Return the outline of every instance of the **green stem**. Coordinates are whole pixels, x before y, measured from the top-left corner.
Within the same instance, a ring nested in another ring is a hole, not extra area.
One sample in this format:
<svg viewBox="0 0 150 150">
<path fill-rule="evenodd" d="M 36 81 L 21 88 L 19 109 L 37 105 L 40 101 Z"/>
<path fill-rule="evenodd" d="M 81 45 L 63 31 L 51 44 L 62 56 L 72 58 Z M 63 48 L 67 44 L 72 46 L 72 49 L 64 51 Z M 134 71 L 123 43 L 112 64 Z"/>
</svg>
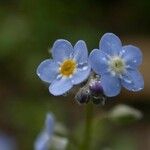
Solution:
<svg viewBox="0 0 150 150">
<path fill-rule="evenodd" d="M 86 113 L 85 128 L 83 142 L 81 145 L 80 150 L 90 150 L 91 142 L 92 127 L 93 112 L 93 104 L 90 103 L 86 105 Z"/>
</svg>

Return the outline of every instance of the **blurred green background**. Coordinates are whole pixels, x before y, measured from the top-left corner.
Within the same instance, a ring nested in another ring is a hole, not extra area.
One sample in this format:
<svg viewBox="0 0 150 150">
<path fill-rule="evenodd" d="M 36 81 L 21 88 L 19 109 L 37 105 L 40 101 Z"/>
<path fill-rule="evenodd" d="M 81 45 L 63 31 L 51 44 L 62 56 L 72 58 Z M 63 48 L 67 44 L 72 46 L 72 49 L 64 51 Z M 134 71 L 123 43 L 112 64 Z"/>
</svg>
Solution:
<svg viewBox="0 0 150 150">
<path fill-rule="evenodd" d="M 120 126 L 112 124 L 112 125 L 103 122 L 97 121 L 97 125 L 95 130 L 100 131 L 95 133 L 97 144 L 96 150 L 102 148 L 106 150 L 150 150 L 150 102 L 149 100 L 150 96 L 149 92 L 150 84 L 149 76 L 150 72 L 149 68 L 150 46 L 150 0 L 103 0 L 78 0 L 74 1 L 64 0 L 0 0 L 0 130 L 15 138 L 18 144 L 19 150 L 32 150 L 35 138 L 42 128 L 46 112 L 53 111 L 58 121 L 63 122 L 67 127 L 69 132 L 73 132 L 80 121 L 83 121 L 84 117 L 84 106 L 79 106 L 74 99 L 74 94 L 71 94 L 65 97 L 54 97 L 49 94 L 47 87 L 39 79 L 36 74 L 36 69 L 40 62 L 45 59 L 50 57 L 49 50 L 56 39 L 64 38 L 70 41 L 74 44 L 77 40 L 82 39 L 86 41 L 89 51 L 98 46 L 99 40 L 102 35 L 107 32 L 112 32 L 118 35 L 122 40 L 124 44 L 131 44 L 136 45 L 141 48 L 144 56 L 143 64 L 141 67 L 141 71 L 144 76 L 145 82 L 145 89 L 138 93 L 133 93 L 123 90 L 119 96 L 111 100 L 104 106 L 95 106 L 95 111 L 97 120 L 101 114 L 119 103 L 125 103 L 139 109 L 143 112 L 144 116 L 142 120 L 130 125 Z"/>
</svg>

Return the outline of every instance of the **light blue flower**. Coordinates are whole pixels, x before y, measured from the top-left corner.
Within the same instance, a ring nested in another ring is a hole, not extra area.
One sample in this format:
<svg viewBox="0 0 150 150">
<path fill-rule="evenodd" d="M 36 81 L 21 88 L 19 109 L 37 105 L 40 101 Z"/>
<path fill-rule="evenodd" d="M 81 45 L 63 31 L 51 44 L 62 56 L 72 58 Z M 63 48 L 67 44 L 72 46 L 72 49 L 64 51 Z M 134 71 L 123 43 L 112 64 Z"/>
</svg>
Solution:
<svg viewBox="0 0 150 150">
<path fill-rule="evenodd" d="M 52 149 L 59 150 L 65 150 L 68 144 L 68 139 L 66 137 L 55 135 L 54 130 L 55 132 L 57 128 L 57 133 L 64 133 L 64 128 L 60 124 L 56 124 L 54 117 L 52 113 L 47 113 L 44 127 L 42 131 L 37 138 L 34 144 L 34 150 L 48 150 Z"/>
<path fill-rule="evenodd" d="M 50 84 L 49 89 L 50 93 L 56 96 L 58 95 L 62 95 L 68 91 L 74 86 L 72 85 L 76 85 L 82 82 L 87 79 L 90 73 L 91 69 L 90 65 L 88 63 L 88 51 L 85 42 L 81 40 L 76 43 L 74 47 L 71 44 L 71 43 L 66 40 L 60 39 L 62 40 L 57 40 L 54 44 L 52 48 L 52 54 L 53 60 L 51 59 L 47 59 L 42 62 L 41 63 L 38 67 L 37 70 L 37 75 L 39 76 L 41 80 Z"/>
<path fill-rule="evenodd" d="M 0 133 L 0 150 L 17 150 L 17 148 L 15 140 L 11 137 L 10 137 L 3 133 Z"/>
<path fill-rule="evenodd" d="M 130 45 L 122 46 L 122 44 L 120 40 L 117 36 L 112 33 L 107 33 L 105 34 L 104 34 L 100 41 L 99 48 L 100 49 L 94 49 L 91 53 L 89 57 L 89 60 L 92 68 L 95 72 L 101 76 L 101 84 L 103 88 L 104 92 L 106 96 L 111 97 L 115 96 L 119 94 L 121 89 L 121 85 L 127 89 L 131 91 L 138 91 L 144 88 L 144 83 L 143 78 L 139 71 L 138 72 L 138 68 L 142 62 L 142 54 L 139 48 L 135 47 L 136 46 Z"/>
<path fill-rule="evenodd" d="M 50 113 L 48 113 L 46 117 L 44 129 L 43 130 L 36 140 L 34 147 L 35 150 L 49 150 L 50 147 L 52 143 L 52 139 L 54 130 L 54 125 L 55 123 L 53 115 Z"/>
</svg>

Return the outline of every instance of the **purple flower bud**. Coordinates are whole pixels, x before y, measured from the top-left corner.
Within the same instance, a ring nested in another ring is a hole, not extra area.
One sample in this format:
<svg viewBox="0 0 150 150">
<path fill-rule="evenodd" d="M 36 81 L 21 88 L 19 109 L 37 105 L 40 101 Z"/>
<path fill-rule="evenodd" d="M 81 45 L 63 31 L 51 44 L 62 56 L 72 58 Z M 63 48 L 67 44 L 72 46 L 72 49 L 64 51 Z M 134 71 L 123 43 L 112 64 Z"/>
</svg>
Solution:
<svg viewBox="0 0 150 150">
<path fill-rule="evenodd" d="M 102 88 L 100 78 L 96 78 L 98 77 L 91 79 L 89 83 L 89 88 L 91 95 L 91 100 L 94 104 L 98 105 L 99 104 L 104 105 L 106 100 L 106 97 L 103 92 L 103 86 Z"/>
<path fill-rule="evenodd" d="M 92 79 L 92 80 L 89 85 L 89 88 L 93 96 L 94 95 L 98 95 L 103 94 L 103 87 L 101 85 L 101 81 L 99 80 Z"/>
</svg>

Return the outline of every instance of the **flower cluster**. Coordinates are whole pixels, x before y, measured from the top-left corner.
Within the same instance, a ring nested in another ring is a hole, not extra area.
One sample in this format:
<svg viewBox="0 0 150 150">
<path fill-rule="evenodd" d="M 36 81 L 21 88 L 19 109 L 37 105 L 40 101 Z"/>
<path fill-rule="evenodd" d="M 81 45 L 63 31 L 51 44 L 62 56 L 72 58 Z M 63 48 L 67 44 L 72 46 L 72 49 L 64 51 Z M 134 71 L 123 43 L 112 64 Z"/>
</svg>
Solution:
<svg viewBox="0 0 150 150">
<path fill-rule="evenodd" d="M 130 91 L 139 91 L 144 88 L 144 83 L 143 78 L 138 69 L 142 61 L 142 54 L 139 48 L 132 45 L 123 46 L 119 38 L 115 34 L 111 33 L 107 33 L 102 36 L 99 45 L 99 49 L 94 49 L 88 57 L 88 52 L 87 47 L 85 42 L 81 40 L 76 43 L 74 47 L 72 45 L 69 41 L 61 39 L 62 40 L 57 40 L 54 44 L 52 48 L 52 55 L 53 59 L 46 59 L 38 66 L 37 70 L 37 74 L 41 80 L 49 84 L 49 92 L 53 95 L 57 96 L 62 95 L 69 91 L 74 86 L 84 82 L 85 84 L 79 91 L 76 95 L 77 100 L 82 103 L 87 103 L 92 94 L 92 97 L 98 99 L 101 97 L 110 97 L 117 96 L 120 92 L 122 86 Z"/>
</svg>

